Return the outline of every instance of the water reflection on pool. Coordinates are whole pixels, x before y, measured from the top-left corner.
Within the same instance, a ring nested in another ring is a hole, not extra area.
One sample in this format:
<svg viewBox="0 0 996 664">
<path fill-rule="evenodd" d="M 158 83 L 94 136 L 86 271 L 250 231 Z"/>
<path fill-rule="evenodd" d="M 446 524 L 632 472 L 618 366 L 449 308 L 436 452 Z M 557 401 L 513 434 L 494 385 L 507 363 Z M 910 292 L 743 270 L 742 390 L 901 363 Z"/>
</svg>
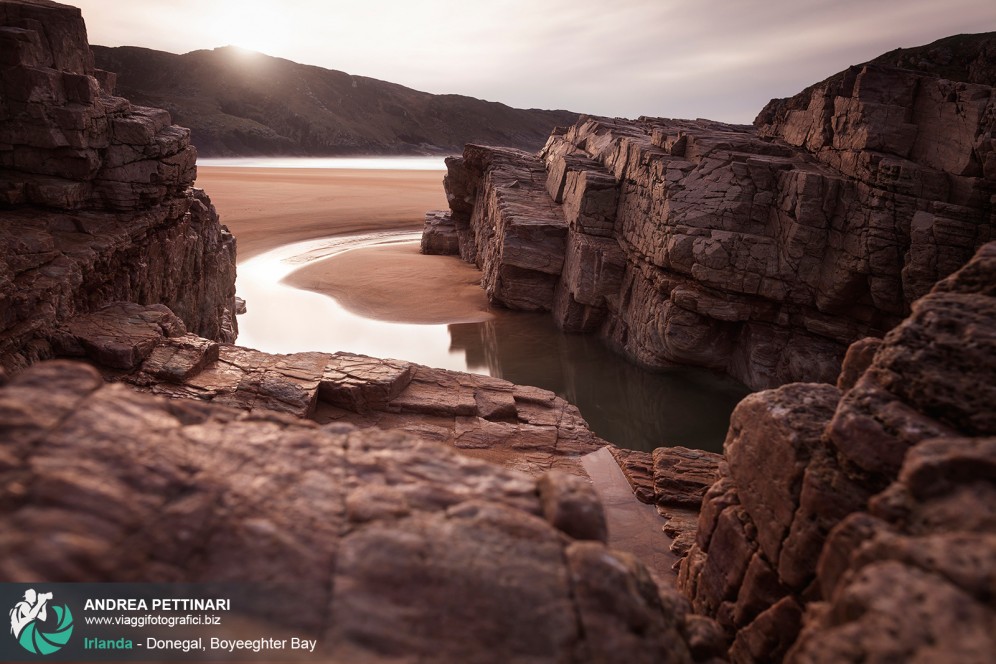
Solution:
<svg viewBox="0 0 996 664">
<path fill-rule="evenodd" d="M 353 249 L 416 241 L 420 234 L 416 232 L 402 231 L 337 237 L 286 245 L 254 257 L 238 265 L 237 294 L 247 301 L 247 312 L 239 317 L 238 344 L 273 353 L 312 351 L 330 352 L 345 351 L 379 357 L 403 359 L 441 368 L 466 371 L 462 352 L 449 350 L 450 338 L 445 325 L 402 324 L 371 319 L 355 314 L 341 306 L 335 299 L 315 292 L 295 288 L 281 282 L 287 275 L 312 261 L 331 257 Z"/>
<path fill-rule="evenodd" d="M 343 351 L 407 360 L 427 365 L 494 376 L 514 382 L 548 388 L 576 405 L 598 436 L 624 447 L 647 450 L 666 444 L 720 451 L 733 406 L 749 391 L 728 377 L 700 369 L 678 368 L 658 373 L 642 370 L 611 351 L 595 338 L 561 333 L 548 315 L 497 310 L 493 321 L 444 325 L 403 324 L 369 319 L 346 310 L 332 298 L 284 285 L 280 280 L 308 262 L 358 248 L 418 240 L 418 233 L 399 232 L 344 236 L 288 245 L 255 257 L 239 265 L 238 292 L 248 303 L 248 312 L 239 318 L 239 344 L 274 353 L 306 351 Z"/>
<path fill-rule="evenodd" d="M 602 437 L 623 447 L 647 450 L 666 444 L 720 451 L 733 407 L 749 392 L 745 387 L 728 377 L 701 369 L 678 367 L 661 372 L 650 372 L 635 366 L 607 348 L 597 339 L 589 336 L 565 334 L 558 330 L 547 314 L 509 313 L 481 323 L 449 325 L 452 347 L 465 350 L 468 369 L 500 377 L 515 383 L 533 385 L 552 390 L 576 405 L 594 430 Z"/>
</svg>

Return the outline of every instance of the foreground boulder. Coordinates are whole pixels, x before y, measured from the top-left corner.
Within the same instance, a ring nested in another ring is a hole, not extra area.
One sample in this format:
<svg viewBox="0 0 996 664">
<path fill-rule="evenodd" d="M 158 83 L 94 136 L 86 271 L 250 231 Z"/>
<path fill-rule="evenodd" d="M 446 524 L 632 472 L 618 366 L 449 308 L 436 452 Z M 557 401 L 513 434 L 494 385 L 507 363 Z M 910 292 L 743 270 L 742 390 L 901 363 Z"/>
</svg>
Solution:
<svg viewBox="0 0 996 664">
<path fill-rule="evenodd" d="M 695 544 L 681 564 L 679 583 L 698 612 L 716 617 L 734 640 L 729 654 L 734 662 L 771 662 L 785 657 L 794 662 L 935 661 L 991 661 L 996 654 L 992 581 L 996 572 L 996 519 L 993 515 L 996 420 L 991 404 L 996 402 L 996 242 L 985 245 L 970 262 L 912 305 L 912 315 L 881 340 L 854 344 L 838 387 L 822 384 L 793 384 L 749 396 L 734 411 L 718 480 L 705 494 Z"/>
<path fill-rule="evenodd" d="M 996 637 L 992 628 L 996 611 L 991 594 L 996 561 L 996 437 L 982 438 L 933 438 L 912 448 L 906 458 L 896 482 L 870 501 L 869 511 L 850 515 L 831 531 L 817 566 L 817 580 L 823 601 L 807 607 L 805 628 L 787 658 L 794 662 L 932 661 L 989 662 L 996 656 Z"/>
<path fill-rule="evenodd" d="M 134 106 L 113 93 L 114 75 L 95 69 L 80 10 L 44 0 L 0 0 L 0 201 L 0 367 L 12 372 L 53 354 L 46 338 L 53 328 L 74 315 L 116 300 L 166 304 L 197 335 L 220 341 L 233 341 L 237 332 L 234 316 L 235 240 L 220 222 L 208 196 L 191 187 L 196 175 L 196 154 L 187 130 L 173 125 L 166 110 Z"/>
<path fill-rule="evenodd" d="M 699 624 L 674 591 L 660 593 L 639 561 L 605 548 L 602 509 L 590 485 L 556 473 L 538 479 L 461 455 L 444 446 L 401 433 L 360 430 L 339 423 L 325 427 L 262 409 L 251 413 L 191 400 L 169 399 L 141 394 L 124 385 L 107 385 L 93 368 L 79 363 L 49 361 L 26 370 L 0 391 L 0 546 L 0 575 L 8 581 L 173 582 L 261 582 L 300 591 L 268 597 L 246 617 L 304 630 L 319 641 L 320 652 L 335 661 L 395 661 L 399 658 L 450 662 L 577 661 L 691 662 Z M 46 532 L 46 547 L 34 546 L 40 531 Z"/>
<path fill-rule="evenodd" d="M 883 335 L 909 313 L 910 304 L 962 264 L 992 236 L 996 221 L 990 199 L 996 190 L 996 149 L 993 80 L 972 76 L 962 82 L 876 63 L 850 69 L 789 99 L 770 102 L 752 126 L 655 118 L 631 120 L 584 117 L 572 127 L 555 131 L 539 157 L 510 149 L 468 145 L 462 158 L 448 159 L 445 185 L 450 211 L 428 215 L 423 246 L 433 253 L 452 251 L 482 269 L 482 285 L 492 301 L 517 309 L 549 311 L 564 330 L 595 333 L 639 363 L 656 368 L 678 363 L 721 369 L 757 390 L 795 381 L 835 382 L 846 347 L 857 339 Z M 991 35 L 970 36 L 966 48 L 978 55 L 993 47 Z"/>
</svg>

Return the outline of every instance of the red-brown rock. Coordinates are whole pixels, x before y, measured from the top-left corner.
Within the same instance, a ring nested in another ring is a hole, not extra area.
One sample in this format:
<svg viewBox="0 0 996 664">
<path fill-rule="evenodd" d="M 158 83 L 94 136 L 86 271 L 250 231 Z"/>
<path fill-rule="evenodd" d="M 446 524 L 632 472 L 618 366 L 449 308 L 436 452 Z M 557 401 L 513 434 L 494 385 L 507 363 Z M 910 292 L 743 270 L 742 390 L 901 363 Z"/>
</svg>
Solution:
<svg viewBox="0 0 996 664">
<path fill-rule="evenodd" d="M 167 305 L 193 333 L 217 341 L 234 341 L 237 329 L 234 317 L 235 240 L 221 224 L 208 196 L 193 188 L 196 152 L 189 142 L 189 130 L 173 126 L 166 110 L 133 106 L 101 85 L 113 78 L 95 69 L 79 9 L 41 0 L 3 0 L 0 4 L 0 89 L 0 208 L 4 211 L 0 234 L 0 303 L 4 312 L 0 327 L 0 366 L 15 372 L 36 361 L 53 355 L 48 336 L 72 317 L 118 300 Z M 129 364 L 140 358 L 119 356 L 118 364 Z"/>
<path fill-rule="evenodd" d="M 578 533 L 605 532 L 599 504 L 571 477 L 535 478 L 463 456 L 449 448 L 401 433 L 326 426 L 260 409 L 250 413 L 196 401 L 159 398 L 139 393 L 122 384 L 107 385 L 93 368 L 77 363 L 49 362 L 27 369 L 0 390 L 0 549 L 0 574 L 8 580 L 270 583 L 295 590 L 249 607 L 248 619 L 277 621 L 319 640 L 322 656 L 339 661 L 396 661 L 398 657 L 442 661 L 607 661 L 620 654 L 633 661 L 692 662 L 682 629 L 688 608 L 675 600 L 665 605 L 642 564 L 595 541 L 577 542 L 543 515 Z M 43 528 L 48 546 L 31 545 Z"/>
<path fill-rule="evenodd" d="M 52 352 L 63 357 L 85 358 L 97 365 L 108 379 L 125 382 L 141 390 L 171 397 L 207 401 L 249 411 L 269 410 L 326 423 L 335 422 L 406 431 L 452 445 L 467 453 L 537 475 L 555 469 L 581 475 L 580 457 L 608 444 L 592 433 L 576 408 L 547 390 L 513 384 L 500 379 L 351 354 L 306 352 L 278 356 L 188 335 L 182 321 L 161 305 L 143 306 L 131 303 L 112 303 L 91 314 L 71 318 L 50 336 Z M 565 493 L 564 503 L 555 502 L 568 522 L 573 509 L 586 509 L 584 500 L 571 507 Z M 586 535 L 598 539 L 597 531 Z M 557 484 L 566 491 L 569 484 Z"/>
<path fill-rule="evenodd" d="M 993 291 L 996 243 L 984 246 L 968 264 L 912 305 L 912 315 L 880 341 L 860 341 L 850 355 L 842 393 L 827 385 L 793 385 L 747 397 L 733 414 L 720 481 L 707 491 L 699 521 L 697 542 L 683 562 L 678 581 L 696 608 L 716 617 L 734 639 L 729 656 L 736 662 L 788 661 L 807 662 L 902 660 L 907 661 L 986 661 L 996 653 L 990 631 L 994 618 L 992 582 L 996 569 L 996 426 L 983 402 L 996 384 L 996 366 L 992 365 Z"/>
<path fill-rule="evenodd" d="M 869 64 L 845 72 L 790 99 L 771 102 L 751 128 L 701 120 L 581 118 L 573 127 L 553 132 L 538 161 L 532 156 L 504 149 L 468 145 L 462 160 L 451 160 L 446 185 L 463 258 L 480 266 L 489 298 L 512 308 L 552 310 L 556 323 L 568 331 L 595 332 L 642 364 L 659 367 L 678 363 L 720 368 L 757 390 L 799 380 L 835 383 L 847 345 L 864 337 L 880 337 L 909 313 L 910 304 L 962 264 L 991 237 L 996 223 L 988 202 L 996 173 L 996 151 L 991 142 L 993 89 L 987 84 L 948 81 L 926 74 Z M 425 237 L 437 237 L 437 222 L 430 221 Z"/>
</svg>

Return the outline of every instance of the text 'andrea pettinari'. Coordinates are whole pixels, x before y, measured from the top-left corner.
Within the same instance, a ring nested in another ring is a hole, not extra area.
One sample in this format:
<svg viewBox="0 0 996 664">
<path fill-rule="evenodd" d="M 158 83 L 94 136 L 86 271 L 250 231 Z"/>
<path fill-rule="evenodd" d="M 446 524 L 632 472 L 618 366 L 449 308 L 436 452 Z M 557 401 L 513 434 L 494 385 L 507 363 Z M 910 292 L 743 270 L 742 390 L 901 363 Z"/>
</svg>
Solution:
<svg viewBox="0 0 996 664">
<path fill-rule="evenodd" d="M 151 610 L 166 611 L 229 611 L 231 607 L 231 600 L 219 598 L 154 598 L 148 601 L 143 598 L 87 598 L 85 604 L 84 609 L 88 611 L 147 611 Z"/>
</svg>

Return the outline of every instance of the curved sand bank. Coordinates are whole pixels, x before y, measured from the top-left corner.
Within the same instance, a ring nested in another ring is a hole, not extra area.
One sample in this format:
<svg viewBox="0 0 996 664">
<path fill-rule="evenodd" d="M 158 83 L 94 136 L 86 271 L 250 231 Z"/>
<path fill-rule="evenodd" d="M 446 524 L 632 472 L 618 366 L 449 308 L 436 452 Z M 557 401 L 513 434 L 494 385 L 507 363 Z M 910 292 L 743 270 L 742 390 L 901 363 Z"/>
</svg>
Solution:
<svg viewBox="0 0 996 664">
<path fill-rule="evenodd" d="M 437 324 L 478 322 L 492 318 L 486 296 L 480 286 L 480 271 L 455 257 L 422 255 L 417 244 L 402 244 L 352 250 L 308 265 L 288 275 L 283 282 L 296 287 L 332 296 L 344 307 L 354 313 L 370 318 L 408 323 Z"/>
</svg>

